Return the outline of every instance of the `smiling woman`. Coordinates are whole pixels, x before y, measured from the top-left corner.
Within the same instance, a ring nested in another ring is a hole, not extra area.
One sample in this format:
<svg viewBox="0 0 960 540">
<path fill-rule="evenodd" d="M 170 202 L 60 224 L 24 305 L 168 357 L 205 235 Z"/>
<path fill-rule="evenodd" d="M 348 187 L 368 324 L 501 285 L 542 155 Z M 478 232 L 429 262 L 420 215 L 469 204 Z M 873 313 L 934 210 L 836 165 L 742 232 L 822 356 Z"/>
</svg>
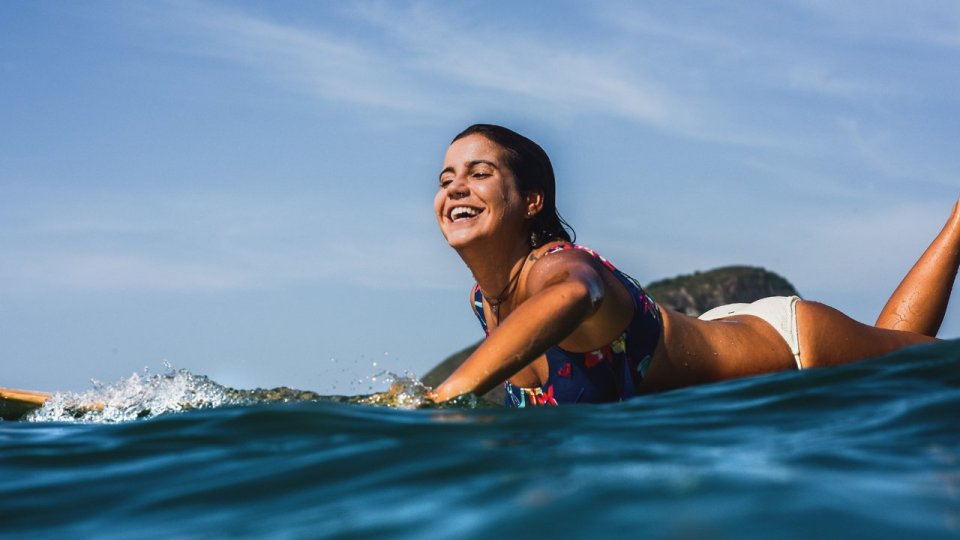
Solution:
<svg viewBox="0 0 960 540">
<path fill-rule="evenodd" d="M 478 124 L 468 128 L 455 137 L 454 142 L 469 138 L 476 144 L 494 144 L 502 153 L 502 164 L 513 179 L 519 192 L 529 196 L 542 197 L 541 210 L 537 212 L 531 211 L 528 224 L 531 245 L 537 247 L 548 241 L 558 239 L 571 241 L 570 227 L 562 218 L 556 208 L 556 195 L 555 178 L 551 162 L 541 147 L 529 139 L 509 130 L 486 124 Z M 490 174 L 490 170 L 484 171 L 483 165 L 500 170 L 500 163 L 487 160 L 479 160 L 475 163 L 468 163 L 467 166 L 478 166 L 474 177 L 480 178 Z M 442 187 L 456 179 L 452 166 L 447 166 L 441 173 L 440 181 Z M 441 191 L 434 202 L 438 205 L 444 205 Z M 478 209 L 463 206 L 475 215 Z"/>
<path fill-rule="evenodd" d="M 960 203 L 955 204 L 946 225 L 890 298 L 873 327 L 857 322 L 829 306 L 793 297 L 772 297 L 750 304 L 723 306 L 695 318 L 658 306 L 635 281 L 591 249 L 575 244 L 556 207 L 554 172 L 546 153 L 535 142 L 504 127 L 480 124 L 461 132 L 447 149 L 435 202 L 435 212 L 441 232 L 471 270 L 477 282 L 470 299 L 488 339 L 445 381 L 430 394 L 438 402 L 469 392 L 480 394 L 501 383 L 505 385 L 508 406 L 620 401 L 639 394 L 782 370 L 836 365 L 882 354 L 910 345 L 933 341 L 943 318 L 960 260 Z"/>
</svg>

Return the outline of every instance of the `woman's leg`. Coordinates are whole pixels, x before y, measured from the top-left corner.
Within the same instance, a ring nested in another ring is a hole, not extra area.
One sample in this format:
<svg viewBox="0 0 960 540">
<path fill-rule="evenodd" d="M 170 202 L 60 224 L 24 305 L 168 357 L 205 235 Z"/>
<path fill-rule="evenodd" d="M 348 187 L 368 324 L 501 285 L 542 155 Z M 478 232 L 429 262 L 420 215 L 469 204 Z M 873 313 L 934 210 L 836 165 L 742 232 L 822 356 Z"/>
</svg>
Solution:
<svg viewBox="0 0 960 540">
<path fill-rule="evenodd" d="M 877 328 L 900 330 L 934 337 L 938 331 L 943 319 L 960 263 L 960 200 L 954 206 L 950 217 L 939 234 L 908 273 L 889 299 L 880 314 L 875 324 Z"/>
<path fill-rule="evenodd" d="M 817 302 L 803 301 L 797 304 L 797 316 L 802 364 L 806 367 L 821 367 L 841 364 L 891 352 L 910 345 L 935 341 L 935 336 L 944 316 L 960 261 L 960 201 L 956 202 L 945 226 L 899 285 L 883 309 L 874 327 L 860 323 L 831 307 Z"/>
<path fill-rule="evenodd" d="M 797 304 L 797 316 L 801 361 L 804 368 L 835 366 L 871 357 L 878 356 L 912 345 L 937 341 L 934 337 L 912 332 L 874 327 L 858 322 L 832 307 L 812 301 L 802 301 Z"/>
</svg>

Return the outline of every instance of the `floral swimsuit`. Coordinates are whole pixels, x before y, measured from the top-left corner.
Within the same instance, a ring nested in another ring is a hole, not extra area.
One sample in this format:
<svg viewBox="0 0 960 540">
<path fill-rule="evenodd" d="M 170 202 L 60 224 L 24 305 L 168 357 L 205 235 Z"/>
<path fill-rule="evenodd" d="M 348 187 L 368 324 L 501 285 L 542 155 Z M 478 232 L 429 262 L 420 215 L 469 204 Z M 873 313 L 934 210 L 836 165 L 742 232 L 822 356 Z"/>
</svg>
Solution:
<svg viewBox="0 0 960 540">
<path fill-rule="evenodd" d="M 609 262 L 591 249 L 571 243 L 562 243 L 546 251 L 544 255 L 564 250 L 575 249 L 590 254 L 612 272 L 631 294 L 634 300 L 634 314 L 629 324 L 622 334 L 609 344 L 591 352 L 571 352 L 555 346 L 545 351 L 550 374 L 544 386 L 528 388 L 515 386 L 508 381 L 504 383 L 506 392 L 505 405 L 515 407 L 554 405 L 565 403 L 596 403 L 620 401 L 635 396 L 635 385 L 641 381 L 653 355 L 661 333 L 662 322 L 659 308 L 635 280 L 618 270 Z M 475 312 L 485 332 L 489 335 L 483 310 L 482 295 L 478 285 L 473 290 Z"/>
</svg>

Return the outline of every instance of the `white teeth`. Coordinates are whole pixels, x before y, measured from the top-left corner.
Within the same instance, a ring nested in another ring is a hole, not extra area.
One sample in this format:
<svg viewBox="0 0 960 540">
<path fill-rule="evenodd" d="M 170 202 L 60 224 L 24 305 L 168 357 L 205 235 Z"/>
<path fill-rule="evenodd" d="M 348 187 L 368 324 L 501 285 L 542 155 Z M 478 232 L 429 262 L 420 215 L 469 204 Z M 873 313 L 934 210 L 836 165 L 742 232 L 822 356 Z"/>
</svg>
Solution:
<svg viewBox="0 0 960 540">
<path fill-rule="evenodd" d="M 461 219 L 465 219 L 476 216 L 480 212 L 476 209 L 468 207 L 461 206 L 459 207 L 454 207 L 450 212 L 450 217 L 453 221 L 457 221 Z"/>
</svg>

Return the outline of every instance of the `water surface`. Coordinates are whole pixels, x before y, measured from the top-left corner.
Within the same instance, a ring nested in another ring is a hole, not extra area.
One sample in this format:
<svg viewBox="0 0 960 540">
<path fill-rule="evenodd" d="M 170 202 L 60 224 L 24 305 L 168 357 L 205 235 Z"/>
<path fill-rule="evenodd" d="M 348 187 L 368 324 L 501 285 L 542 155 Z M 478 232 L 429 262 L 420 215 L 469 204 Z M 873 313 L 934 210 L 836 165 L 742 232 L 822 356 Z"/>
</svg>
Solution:
<svg viewBox="0 0 960 540">
<path fill-rule="evenodd" d="M 614 404 L 519 410 L 486 407 L 420 410 L 364 405 L 342 398 L 301 395 L 315 401 L 264 403 L 278 397 L 239 392 L 226 400 L 217 384 L 182 371 L 160 383 L 146 377 L 98 390 L 101 401 L 112 391 L 116 402 L 85 418 L 55 405 L 31 422 L 0 422 L 0 536 L 22 538 L 197 538 L 201 537 L 362 538 L 618 537 L 623 538 L 956 538 L 960 525 L 960 339 L 838 368 L 772 375 L 688 389 Z"/>
</svg>

